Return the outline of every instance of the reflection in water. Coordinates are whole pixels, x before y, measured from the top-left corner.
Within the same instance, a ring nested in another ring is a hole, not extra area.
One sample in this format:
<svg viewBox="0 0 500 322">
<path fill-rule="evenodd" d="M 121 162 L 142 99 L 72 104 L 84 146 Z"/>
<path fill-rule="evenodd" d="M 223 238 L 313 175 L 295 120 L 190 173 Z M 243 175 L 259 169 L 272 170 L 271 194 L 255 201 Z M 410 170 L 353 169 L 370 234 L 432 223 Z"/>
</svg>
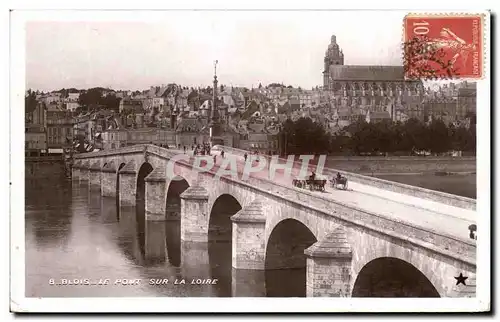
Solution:
<svg viewBox="0 0 500 322">
<path fill-rule="evenodd" d="M 217 278 L 219 281 L 217 289 L 217 296 L 221 296 L 226 297 L 231 296 L 232 291 L 231 289 L 232 277 L 231 279 L 232 263 L 232 256 L 231 252 L 232 250 L 232 246 L 230 242 L 221 242 L 213 241 L 208 243 L 208 250 L 210 265 L 210 276 L 213 278 Z"/>
<path fill-rule="evenodd" d="M 25 200 L 26 200 L 25 223 L 27 236 L 30 230 L 38 247 L 56 247 L 66 243 L 71 233 L 71 224 L 73 212 L 71 210 L 72 186 L 65 181 L 61 182 L 52 182 L 55 186 L 52 187 L 49 193 L 47 193 L 47 186 L 42 184 L 35 180 L 26 180 L 26 186 L 33 186 L 35 189 L 26 189 Z"/>
<path fill-rule="evenodd" d="M 181 239 L 180 220 L 166 220 L 165 223 L 165 234 L 167 253 L 168 260 L 171 265 L 175 267 L 180 267 L 181 263 Z"/>
<path fill-rule="evenodd" d="M 144 199 L 141 198 L 136 200 L 136 208 L 135 206 L 136 212 L 137 232 L 137 238 L 139 242 L 140 248 L 140 252 L 143 260 L 144 260 L 145 254 L 145 204 Z"/>
<path fill-rule="evenodd" d="M 145 239 L 145 256 L 146 262 L 150 265 L 155 265 L 160 263 L 164 263 L 166 258 L 166 237 L 165 222 L 161 221 L 147 221 L 145 224 L 145 233 L 144 231 Z"/>
<path fill-rule="evenodd" d="M 293 269 L 266 270 L 265 275 L 266 295 L 269 297 L 305 297 L 306 273 L 306 268 L 296 268 Z"/>
<path fill-rule="evenodd" d="M 101 197 L 101 212 L 102 222 L 105 224 L 117 223 L 118 219 L 116 215 L 116 202 L 115 198 L 105 197 Z"/>
<path fill-rule="evenodd" d="M 166 220 L 165 224 L 166 234 L 166 240 L 168 259 L 170 264 L 176 267 L 180 267 L 181 263 L 181 245 L 180 241 L 181 237 L 181 200 L 180 196 L 189 186 L 186 180 L 172 180 L 169 185 L 167 193 L 166 206 Z"/>
<path fill-rule="evenodd" d="M 144 214 L 144 199 L 139 198 L 136 207 L 121 207 L 119 221 L 117 216 L 116 199 L 101 196 L 98 191 L 90 191 L 87 184 L 63 181 L 57 183 L 43 184 L 35 183 L 26 185 L 26 296 L 35 297 L 163 296 L 191 297 L 210 296 L 265 296 L 269 291 L 268 284 L 276 288 L 287 287 L 290 280 L 277 283 L 273 286 L 273 281 L 263 281 L 268 276 L 262 271 L 235 270 L 231 268 L 231 242 L 190 243 L 180 241 L 180 216 L 173 216 L 165 222 L 146 222 Z M 106 286 L 92 287 L 78 285 L 66 286 L 52 286 L 47 283 L 50 278 L 82 279 L 87 278 L 95 280 L 109 278 L 112 284 Z M 140 285 L 131 286 L 115 285 L 116 279 L 136 279 L 142 280 Z M 166 279 L 170 282 L 163 285 L 149 285 Z M 281 269 L 277 280 L 283 277 L 286 271 Z M 216 284 L 202 284 L 214 279 L 218 279 Z M 177 278 L 178 285 L 173 285 Z M 180 284 L 183 279 L 185 284 Z"/>
<path fill-rule="evenodd" d="M 267 285 L 265 279 L 265 271 L 261 270 L 250 270 L 234 269 L 233 267 L 231 274 L 232 279 L 231 286 L 231 296 L 236 297 L 266 297 L 266 289 Z"/>
</svg>

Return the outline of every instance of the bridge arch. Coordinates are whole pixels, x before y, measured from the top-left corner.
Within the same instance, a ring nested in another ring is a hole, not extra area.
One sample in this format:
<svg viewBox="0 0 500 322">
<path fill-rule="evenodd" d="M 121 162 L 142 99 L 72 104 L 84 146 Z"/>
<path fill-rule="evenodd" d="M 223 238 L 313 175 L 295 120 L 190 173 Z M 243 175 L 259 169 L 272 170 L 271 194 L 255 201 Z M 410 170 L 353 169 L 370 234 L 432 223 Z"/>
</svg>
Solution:
<svg viewBox="0 0 500 322">
<path fill-rule="evenodd" d="M 116 201 L 117 217 L 119 221 L 120 219 L 120 186 L 119 173 L 120 171 L 126 164 L 127 163 L 123 162 L 119 164 L 119 165 L 116 169 L 115 187 L 116 191 L 115 195 L 116 197 Z"/>
<path fill-rule="evenodd" d="M 395 266 L 400 268 L 408 274 L 418 275 L 417 272 L 423 275 L 437 292 L 438 296 L 445 297 L 450 291 L 446 285 L 449 285 L 449 281 L 443 280 L 443 276 L 452 276 L 455 272 L 454 265 L 449 265 L 440 261 L 429 260 L 429 254 L 425 252 L 418 252 L 387 239 L 381 239 L 380 237 L 369 234 L 349 234 L 349 241 L 353 249 L 351 288 L 353 294 L 358 278 L 362 273 L 371 275 L 378 274 L 372 271 L 378 267 L 382 269 L 388 270 Z M 383 261 L 375 262 L 376 259 L 392 258 L 395 260 L 389 261 Z M 362 272 L 364 268 L 370 269 Z M 372 262 L 375 264 L 368 266 Z M 402 266 L 406 264 L 410 266 Z"/>
<path fill-rule="evenodd" d="M 144 203 L 145 199 L 145 179 L 153 170 L 153 166 L 148 162 L 144 162 L 140 167 L 137 173 L 136 186 L 136 201 Z M 137 205 L 140 203 L 136 203 Z"/>
<path fill-rule="evenodd" d="M 401 259 L 393 257 L 379 257 L 367 263 L 361 270 L 355 280 L 352 292 L 352 297 L 440 297 L 440 294 L 431 282 L 421 271 L 411 264 Z"/>
<path fill-rule="evenodd" d="M 232 267 L 231 263 L 232 259 L 233 238 L 232 223 L 231 218 L 242 209 L 243 204 L 239 201 L 237 197 L 229 193 L 221 193 L 216 198 L 211 208 L 208 223 L 208 254 L 210 270 L 213 278 L 217 278 L 221 281 L 218 286 L 220 294 L 231 294 L 232 285 L 230 280 L 222 278 L 224 276 L 232 276 Z"/>
<path fill-rule="evenodd" d="M 191 186 L 186 178 L 178 175 L 167 181 L 165 200 L 167 206 L 171 205 L 178 205 L 180 210 L 180 196 L 185 190 Z"/>
<path fill-rule="evenodd" d="M 267 296 L 275 296 L 282 297 L 287 296 L 298 297 L 302 297 L 306 296 L 306 257 L 303 251 L 316 242 L 317 238 L 308 226 L 298 220 L 289 218 L 281 221 L 274 227 L 269 236 L 266 246 L 265 262 L 266 276 L 266 284 Z"/>
<path fill-rule="evenodd" d="M 232 195 L 227 193 L 223 193 L 216 198 L 213 204 L 210 212 L 208 232 L 208 240 L 213 241 L 228 242 L 232 241 L 232 223 L 230 218 L 242 209 L 242 204 Z"/>
</svg>

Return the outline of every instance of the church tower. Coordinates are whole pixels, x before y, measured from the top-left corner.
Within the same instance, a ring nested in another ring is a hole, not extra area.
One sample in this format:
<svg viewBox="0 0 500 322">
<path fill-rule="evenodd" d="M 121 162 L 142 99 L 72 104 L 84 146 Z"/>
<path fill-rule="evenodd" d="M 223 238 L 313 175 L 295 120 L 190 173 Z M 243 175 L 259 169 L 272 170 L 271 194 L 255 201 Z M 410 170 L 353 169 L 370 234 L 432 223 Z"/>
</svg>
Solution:
<svg viewBox="0 0 500 322">
<path fill-rule="evenodd" d="M 336 36 L 332 34 L 331 38 L 331 42 L 328 47 L 325 53 L 324 62 L 324 70 L 323 74 L 324 82 L 324 89 L 326 90 L 330 89 L 330 66 L 335 65 L 344 65 L 344 56 L 342 51 L 339 46 L 336 42 Z"/>
</svg>

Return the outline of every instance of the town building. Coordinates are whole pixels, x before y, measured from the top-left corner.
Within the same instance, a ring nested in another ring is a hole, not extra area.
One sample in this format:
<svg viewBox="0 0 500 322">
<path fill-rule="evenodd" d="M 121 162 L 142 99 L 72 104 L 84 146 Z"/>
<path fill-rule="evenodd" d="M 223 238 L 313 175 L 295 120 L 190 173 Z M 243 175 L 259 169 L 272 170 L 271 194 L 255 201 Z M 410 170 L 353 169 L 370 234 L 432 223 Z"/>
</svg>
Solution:
<svg viewBox="0 0 500 322">
<path fill-rule="evenodd" d="M 475 82 L 464 82 L 458 90 L 457 101 L 457 114 L 458 118 L 462 120 L 466 118 L 470 115 L 476 115 L 477 111 L 477 90 Z"/>
<path fill-rule="evenodd" d="M 152 144 L 163 147 L 174 147 L 176 144 L 176 136 L 174 131 L 157 128 L 141 128 L 139 129 L 108 129 L 102 133 L 102 148 L 106 150 L 141 144 Z"/>
<path fill-rule="evenodd" d="M 25 115 L 25 152 L 26 156 L 39 156 L 47 151 L 47 142 L 46 127 L 47 121 L 46 117 L 47 113 L 46 106 L 45 102 L 38 101 L 37 103 L 31 106 L 26 106 Z"/>
<path fill-rule="evenodd" d="M 73 102 L 77 102 L 79 99 L 80 93 L 68 93 L 68 98 L 67 96 L 68 101 Z"/>
<path fill-rule="evenodd" d="M 386 111 L 368 111 L 366 115 L 366 117 L 365 121 L 368 123 L 375 123 L 383 121 L 391 121 L 392 119 L 390 112 Z"/>
<path fill-rule="evenodd" d="M 143 110 L 143 103 L 141 99 L 139 99 L 128 97 L 124 98 L 120 100 L 119 108 L 119 112 L 122 113 L 135 113 L 142 112 Z"/>
<path fill-rule="evenodd" d="M 80 105 L 78 102 L 80 94 L 81 93 L 68 93 L 68 96 L 65 101 L 66 106 L 66 110 L 68 110 L 74 112 Z"/>
<path fill-rule="evenodd" d="M 47 141 L 48 153 L 63 153 L 62 149 L 72 146 L 73 142 L 73 132 L 74 134 L 73 126 L 74 122 L 73 115 L 70 111 L 61 110 L 57 111 L 57 110 L 52 111 L 48 110 L 46 118 L 47 130 Z"/>
<path fill-rule="evenodd" d="M 465 124 L 469 124 L 471 118 L 474 119 L 476 114 L 476 83 L 472 82 L 464 82 L 456 84 L 452 83 L 448 86 L 447 84 L 441 86 L 435 91 L 428 90 L 424 103 L 424 107 L 427 121 L 435 119 L 439 119 L 448 125 L 452 123 L 456 125 Z"/>
</svg>

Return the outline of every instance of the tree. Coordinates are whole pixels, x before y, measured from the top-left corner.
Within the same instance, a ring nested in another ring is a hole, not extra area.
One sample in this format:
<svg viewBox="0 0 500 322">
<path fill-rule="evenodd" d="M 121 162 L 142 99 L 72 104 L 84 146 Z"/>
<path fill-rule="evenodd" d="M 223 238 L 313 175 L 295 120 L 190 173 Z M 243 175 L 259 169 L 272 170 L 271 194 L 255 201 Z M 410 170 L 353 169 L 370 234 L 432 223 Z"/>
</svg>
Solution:
<svg viewBox="0 0 500 322">
<path fill-rule="evenodd" d="M 466 113 L 465 118 L 466 118 L 470 119 L 470 123 L 475 125 L 476 123 L 476 118 L 477 120 L 476 114 L 477 113 L 473 112 L 470 111 Z"/>
<path fill-rule="evenodd" d="M 79 105 L 83 106 L 98 105 L 101 103 L 103 97 L 102 93 L 102 89 L 98 88 L 92 88 L 84 92 L 80 93 L 78 101 Z"/>
<path fill-rule="evenodd" d="M 476 147 L 476 140 L 475 125 L 472 125 L 468 128 L 463 126 L 455 127 L 451 125 L 449 129 L 449 133 L 451 144 L 451 149 L 459 151 L 475 151 Z"/>
<path fill-rule="evenodd" d="M 429 133 L 427 130 L 426 125 L 416 118 L 412 118 L 407 120 L 403 127 L 403 132 L 402 145 L 405 150 L 429 150 Z"/>
<path fill-rule="evenodd" d="M 38 103 L 37 99 L 36 98 L 36 93 L 34 92 L 30 89 L 28 89 L 27 93 L 25 96 L 25 111 L 26 113 L 31 112 L 35 110 Z"/>
<path fill-rule="evenodd" d="M 106 109 L 116 111 L 114 112 L 118 112 L 121 99 L 121 98 L 116 97 L 116 95 L 114 94 L 108 94 L 108 95 L 102 98 L 100 103 L 105 106 L 106 106 Z"/>
<path fill-rule="evenodd" d="M 449 151 L 451 147 L 451 143 L 449 134 L 449 130 L 442 120 L 438 119 L 434 119 L 429 125 L 429 137 L 432 138 L 429 142 L 429 148 L 432 152 L 436 153 L 440 153 L 444 152 Z"/>
<path fill-rule="evenodd" d="M 290 120 L 286 121 L 283 126 L 283 133 L 286 137 L 287 147 L 287 154 L 302 154 L 315 153 L 313 154 L 323 153 L 329 150 L 330 140 L 329 136 L 321 125 L 312 121 L 310 118 L 300 118 L 294 122 Z"/>
</svg>

